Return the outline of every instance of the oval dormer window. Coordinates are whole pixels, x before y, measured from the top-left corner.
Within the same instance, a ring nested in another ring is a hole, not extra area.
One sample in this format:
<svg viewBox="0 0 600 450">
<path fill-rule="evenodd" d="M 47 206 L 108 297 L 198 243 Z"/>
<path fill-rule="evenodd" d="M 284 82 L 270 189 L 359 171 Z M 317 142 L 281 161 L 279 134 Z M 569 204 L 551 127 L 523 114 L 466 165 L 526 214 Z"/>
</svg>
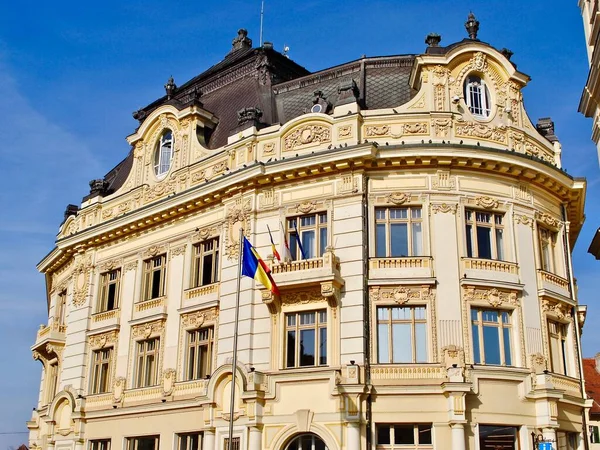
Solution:
<svg viewBox="0 0 600 450">
<path fill-rule="evenodd" d="M 484 80 L 477 76 L 474 75 L 467 77 L 464 87 L 464 95 L 465 101 L 469 110 L 474 117 L 482 119 L 485 119 L 489 117 L 491 112 L 491 104 L 489 91 Z"/>
<path fill-rule="evenodd" d="M 154 167 L 155 173 L 158 178 L 163 178 L 170 169 L 173 155 L 173 134 L 171 130 L 165 130 L 162 135 L 156 149 L 154 157 Z"/>
</svg>

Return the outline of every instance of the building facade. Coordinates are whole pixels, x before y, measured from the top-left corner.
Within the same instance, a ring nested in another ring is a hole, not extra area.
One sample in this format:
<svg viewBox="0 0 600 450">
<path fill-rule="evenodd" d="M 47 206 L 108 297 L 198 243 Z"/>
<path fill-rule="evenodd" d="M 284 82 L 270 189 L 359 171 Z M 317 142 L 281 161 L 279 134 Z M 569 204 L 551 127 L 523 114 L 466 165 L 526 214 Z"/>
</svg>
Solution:
<svg viewBox="0 0 600 450">
<path fill-rule="evenodd" d="M 224 60 L 180 87 L 170 78 L 165 96 L 133 114 L 140 126 L 127 138 L 132 148 L 127 158 L 101 180 L 95 180 L 80 206 L 68 206 L 54 249 L 38 264 L 47 281 L 48 323 L 40 327 L 32 351 L 43 367 L 39 403 L 29 423 L 31 449 L 116 450 L 222 450 L 228 447 L 228 421 L 233 418 L 233 445 L 238 450 L 473 449 L 531 449 L 538 436 L 553 441 L 556 449 L 582 449 L 585 402 L 582 392 L 579 336 L 585 315 L 574 294 L 570 252 L 582 225 L 585 183 L 561 170 L 561 148 L 549 119 L 533 125 L 524 110 L 521 91 L 530 79 L 516 69 L 507 50 L 499 51 L 477 39 L 478 22 L 471 16 L 466 24 L 470 38 L 442 48 L 439 35 L 428 35 L 425 54 L 360 59 L 312 74 L 266 44 L 255 49 L 242 29 Z M 231 409 L 232 357 L 240 229 L 265 259 L 281 292 L 276 296 L 249 278 L 241 279 L 235 401 Z M 290 260 L 278 261 L 273 255 L 269 229 L 280 253 L 282 242 L 289 242 Z"/>
</svg>

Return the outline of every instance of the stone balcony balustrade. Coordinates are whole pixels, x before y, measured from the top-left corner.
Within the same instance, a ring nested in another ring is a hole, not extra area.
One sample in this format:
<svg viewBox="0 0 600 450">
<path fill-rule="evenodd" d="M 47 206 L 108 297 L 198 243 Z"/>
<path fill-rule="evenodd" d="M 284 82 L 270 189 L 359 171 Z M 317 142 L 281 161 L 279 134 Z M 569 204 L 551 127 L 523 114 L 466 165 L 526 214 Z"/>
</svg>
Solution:
<svg viewBox="0 0 600 450">
<path fill-rule="evenodd" d="M 462 257 L 462 264 L 463 274 L 467 278 L 512 283 L 519 284 L 519 268 L 517 263 L 507 261 L 488 259 Z"/>
<path fill-rule="evenodd" d="M 556 296 L 569 298 L 571 297 L 569 285 L 569 281 L 553 273 L 538 269 L 538 284 L 539 294 L 542 296 L 549 296 L 556 297 Z"/>
<path fill-rule="evenodd" d="M 57 352 L 64 347 L 66 338 L 66 325 L 62 325 L 57 322 L 53 321 L 47 325 L 41 325 L 37 333 L 36 342 L 31 348 L 33 353 L 34 359 L 44 358 L 47 360 L 52 359 Z"/>
<path fill-rule="evenodd" d="M 386 279 L 409 278 L 429 278 L 433 277 L 433 259 L 429 256 L 416 256 L 412 257 L 396 257 L 374 258 L 369 258 L 369 279 Z"/>
</svg>

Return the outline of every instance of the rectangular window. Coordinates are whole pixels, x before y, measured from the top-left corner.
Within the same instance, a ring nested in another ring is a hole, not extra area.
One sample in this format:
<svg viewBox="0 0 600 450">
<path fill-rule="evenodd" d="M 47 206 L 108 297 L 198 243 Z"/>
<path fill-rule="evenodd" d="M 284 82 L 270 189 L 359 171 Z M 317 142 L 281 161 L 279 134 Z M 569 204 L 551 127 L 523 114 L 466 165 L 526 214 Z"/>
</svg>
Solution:
<svg viewBox="0 0 600 450">
<path fill-rule="evenodd" d="M 202 379 L 211 374 L 211 368 L 213 341 L 213 327 L 208 327 L 187 332 L 187 351 L 185 379 L 190 380 Z"/>
<path fill-rule="evenodd" d="M 111 371 L 111 367 L 113 348 L 107 348 L 99 350 L 93 352 L 92 361 L 92 373 L 90 390 L 92 394 L 97 394 L 109 392 L 110 388 Z"/>
<path fill-rule="evenodd" d="M 427 362 L 428 358 L 427 345 L 427 318 L 425 305 L 416 307 L 377 307 L 378 353 L 378 363 L 416 363 Z"/>
<path fill-rule="evenodd" d="M 240 450 L 240 437 L 233 437 L 232 440 L 232 445 L 231 450 Z M 224 450 L 229 450 L 229 438 L 225 438 L 224 441 Z"/>
<path fill-rule="evenodd" d="M 590 440 L 591 443 L 600 443 L 600 434 L 599 427 L 594 425 L 595 426 L 589 426 Z"/>
<path fill-rule="evenodd" d="M 551 272 L 555 273 L 554 254 L 556 239 L 556 233 L 550 231 L 550 230 L 540 227 L 538 230 L 539 235 L 540 249 L 540 266 L 544 271 Z"/>
<path fill-rule="evenodd" d="M 109 439 L 102 439 L 100 440 L 90 440 L 90 450 L 110 450 L 110 446 L 111 440 Z"/>
<path fill-rule="evenodd" d="M 517 428 L 512 426 L 494 425 L 479 425 L 479 435 L 480 449 L 494 449 L 498 448 L 504 450 L 517 450 Z"/>
<path fill-rule="evenodd" d="M 114 270 L 101 274 L 100 285 L 100 289 L 97 308 L 97 312 L 101 312 L 110 311 L 119 308 L 119 296 L 120 274 L 120 269 Z"/>
<path fill-rule="evenodd" d="M 376 224 L 376 257 L 396 257 L 419 256 L 423 256 L 423 240 L 422 209 L 419 207 L 408 207 L 406 208 L 376 208 L 375 212 Z"/>
<path fill-rule="evenodd" d="M 163 254 L 150 259 L 144 262 L 144 284 L 142 300 L 148 300 L 158 298 L 163 296 L 165 291 L 166 259 L 166 255 Z"/>
<path fill-rule="evenodd" d="M 201 450 L 201 445 L 202 433 L 186 433 L 184 434 L 178 434 L 178 450 Z"/>
<path fill-rule="evenodd" d="M 578 433 L 559 431 L 556 432 L 557 440 L 557 450 L 576 450 L 581 447 L 577 445 L 579 445 Z"/>
<path fill-rule="evenodd" d="M 327 314 L 326 310 L 304 312 L 285 314 L 286 326 L 286 367 L 322 366 L 327 364 Z"/>
<path fill-rule="evenodd" d="M 432 424 L 376 424 L 376 437 L 377 447 L 405 449 L 432 449 Z"/>
<path fill-rule="evenodd" d="M 127 438 L 127 450 L 159 450 L 159 436 L 157 435 L 155 436 L 144 436 L 129 438 Z"/>
<path fill-rule="evenodd" d="M 504 215 L 499 213 L 494 213 L 482 211 L 466 210 L 465 215 L 467 257 L 477 258 L 501 260 L 505 260 L 504 245 L 504 226 L 503 221 Z"/>
<path fill-rule="evenodd" d="M 192 287 L 199 287 L 218 282 L 219 250 L 219 242 L 218 238 L 213 238 L 194 245 L 193 264 L 192 283 Z"/>
<path fill-rule="evenodd" d="M 511 333 L 512 328 L 510 312 L 498 310 L 471 309 L 471 316 L 472 324 L 473 354 L 475 364 L 504 365 L 509 366 L 513 364 L 511 346 Z"/>
<path fill-rule="evenodd" d="M 158 368 L 159 346 L 160 342 L 159 338 L 155 338 L 137 342 L 135 386 L 137 388 L 157 385 L 158 375 Z"/>
<path fill-rule="evenodd" d="M 326 212 L 311 214 L 287 219 L 288 227 L 288 239 L 292 260 L 309 259 L 322 256 L 328 244 L 327 241 L 328 237 L 327 228 L 328 221 Z"/>
<path fill-rule="evenodd" d="M 548 329 L 550 348 L 551 364 L 551 368 L 553 372 L 567 375 L 567 361 L 566 357 L 567 353 L 566 348 L 568 325 L 553 321 L 548 321 Z"/>
<path fill-rule="evenodd" d="M 56 310 L 55 317 L 58 324 L 62 326 L 66 325 L 66 308 L 67 310 L 66 302 L 67 296 L 66 291 L 63 291 L 58 294 L 56 305 Z"/>
</svg>

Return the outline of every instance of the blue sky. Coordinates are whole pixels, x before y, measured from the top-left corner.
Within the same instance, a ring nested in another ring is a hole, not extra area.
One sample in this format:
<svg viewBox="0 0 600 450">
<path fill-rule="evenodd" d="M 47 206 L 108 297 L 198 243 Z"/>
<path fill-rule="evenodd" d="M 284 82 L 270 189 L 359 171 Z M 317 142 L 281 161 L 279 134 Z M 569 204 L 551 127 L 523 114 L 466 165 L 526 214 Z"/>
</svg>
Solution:
<svg viewBox="0 0 600 450">
<path fill-rule="evenodd" d="M 164 94 L 163 85 L 171 74 L 179 85 L 224 58 L 239 27 L 249 28 L 249 35 L 258 45 L 260 0 L 208 2 L 111 1 L 97 2 L 9 2 L 5 0 L 0 17 L 0 136 L 4 136 L 0 156 L 0 212 L 0 336 L 7 358 L 0 373 L 0 450 L 27 442 L 27 434 L 5 434 L 26 431 L 25 425 L 36 402 L 41 366 L 32 360 L 29 347 L 33 344 L 37 327 L 47 319 L 43 276 L 37 273 L 34 265 L 51 249 L 66 204 L 79 202 L 88 191 L 88 181 L 104 174 L 126 156 L 129 148 L 124 138 L 137 127 L 130 113 Z M 524 92 L 526 107 L 534 124 L 539 117 L 552 116 L 563 147 L 563 165 L 571 175 L 588 177 L 587 220 L 573 253 L 581 303 L 589 305 L 588 323 L 584 331 L 583 346 L 585 357 L 600 351 L 600 328 L 593 326 L 600 318 L 600 309 L 595 304 L 595 283 L 600 266 L 586 250 L 600 221 L 600 174 L 595 148 L 590 139 L 591 122 L 576 111 L 588 72 L 581 18 L 576 1 L 524 2 L 520 0 L 489 1 L 439 0 L 301 1 L 266 0 L 264 36 L 280 50 L 289 45 L 291 58 L 313 71 L 361 57 L 423 52 L 426 33 L 438 32 L 444 46 L 467 36 L 463 25 L 471 9 L 481 22 L 479 38 L 499 48 L 506 47 L 514 52 L 513 61 L 533 79 Z"/>
</svg>

